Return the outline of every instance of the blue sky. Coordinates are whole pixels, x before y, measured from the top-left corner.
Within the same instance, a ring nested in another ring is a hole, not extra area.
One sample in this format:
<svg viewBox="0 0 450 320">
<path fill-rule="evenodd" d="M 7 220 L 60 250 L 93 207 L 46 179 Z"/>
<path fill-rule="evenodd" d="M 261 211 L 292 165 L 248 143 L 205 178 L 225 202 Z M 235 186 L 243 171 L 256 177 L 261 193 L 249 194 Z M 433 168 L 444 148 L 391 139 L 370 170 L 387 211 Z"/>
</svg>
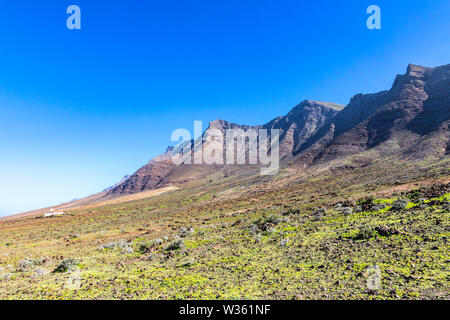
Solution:
<svg viewBox="0 0 450 320">
<path fill-rule="evenodd" d="M 126 174 L 130 174 L 172 144 L 169 137 L 175 128 L 192 129 L 194 120 L 211 121 L 218 118 L 244 124 L 261 124 L 287 112 L 304 98 L 346 104 L 353 94 L 374 92 L 389 88 L 396 74 L 405 72 L 408 62 L 430 66 L 450 63 L 450 4 L 449 0 L 385 1 L 323 1 L 243 0 L 173 1 L 105 1 L 101 0 L 45 1 L 27 1 L 17 0 L 0 2 L 0 216 L 59 203 L 91 194 L 113 184 Z M 366 26 L 366 8 L 372 4 L 380 5 L 382 15 L 382 30 L 368 30 Z M 66 8 L 73 3 L 81 7 L 82 30 L 68 30 L 66 26 Z"/>
</svg>

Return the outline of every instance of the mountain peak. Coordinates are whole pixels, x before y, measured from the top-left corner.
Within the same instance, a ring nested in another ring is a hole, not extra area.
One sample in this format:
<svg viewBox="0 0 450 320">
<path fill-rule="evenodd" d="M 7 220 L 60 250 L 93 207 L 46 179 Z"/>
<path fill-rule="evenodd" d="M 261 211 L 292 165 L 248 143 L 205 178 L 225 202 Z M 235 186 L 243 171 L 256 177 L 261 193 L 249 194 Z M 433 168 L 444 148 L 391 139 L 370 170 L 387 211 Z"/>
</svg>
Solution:
<svg viewBox="0 0 450 320">
<path fill-rule="evenodd" d="M 406 73 L 397 76 L 391 89 L 375 93 L 354 95 L 346 107 L 338 104 L 307 99 L 296 106 L 286 115 L 280 116 L 261 126 L 252 126 L 240 125 L 220 119 L 209 122 L 209 126 L 197 140 L 185 143 L 193 143 L 195 153 L 198 140 L 206 144 L 211 130 L 217 129 L 224 133 L 229 129 L 254 129 L 279 130 L 279 150 L 281 160 L 295 157 L 295 161 L 301 161 L 303 166 L 317 161 L 324 161 L 346 156 L 374 148 L 379 152 L 419 158 L 433 154 L 438 157 L 444 154 L 450 154 L 449 130 L 450 118 L 448 103 L 448 92 L 450 77 L 450 65 L 431 68 L 409 64 Z M 120 185 L 109 192 L 109 194 L 118 194 L 131 193 L 163 186 L 176 181 L 184 182 L 218 170 L 216 166 L 208 169 L 206 165 L 193 175 L 193 171 L 184 166 L 176 166 L 170 159 L 170 153 L 176 153 L 182 150 L 178 147 L 173 151 L 169 148 L 166 153 L 155 158 Z M 388 150 L 386 142 L 397 145 L 398 149 Z M 409 137 L 400 141 L 398 137 Z"/>
<path fill-rule="evenodd" d="M 311 100 L 305 100 L 306 103 L 313 105 L 330 108 L 335 110 L 339 111 L 345 108 L 345 106 L 336 103 L 319 101 Z"/>
<path fill-rule="evenodd" d="M 221 128 L 229 126 L 231 123 L 225 120 L 220 119 L 216 119 L 216 120 L 209 122 L 209 128 Z"/>
<path fill-rule="evenodd" d="M 235 124 L 225 120 L 219 119 L 209 122 L 209 126 L 207 130 L 204 132 L 207 132 L 209 128 L 210 129 L 218 129 L 222 131 L 229 129 L 242 129 L 246 130 L 252 128 L 256 128 L 256 127 L 244 125 Z"/>
<path fill-rule="evenodd" d="M 432 69 L 430 68 L 418 65 L 413 64 L 409 64 L 407 68 L 407 74 L 410 74 L 414 72 L 422 72 Z"/>
<path fill-rule="evenodd" d="M 305 108 L 309 109 L 314 108 L 322 108 L 327 110 L 340 111 L 345 108 L 345 106 L 334 103 L 324 102 L 320 101 L 316 101 L 307 99 L 307 100 L 302 101 L 302 102 L 292 109 L 288 115 L 297 114 L 295 113 L 302 112 Z"/>
</svg>

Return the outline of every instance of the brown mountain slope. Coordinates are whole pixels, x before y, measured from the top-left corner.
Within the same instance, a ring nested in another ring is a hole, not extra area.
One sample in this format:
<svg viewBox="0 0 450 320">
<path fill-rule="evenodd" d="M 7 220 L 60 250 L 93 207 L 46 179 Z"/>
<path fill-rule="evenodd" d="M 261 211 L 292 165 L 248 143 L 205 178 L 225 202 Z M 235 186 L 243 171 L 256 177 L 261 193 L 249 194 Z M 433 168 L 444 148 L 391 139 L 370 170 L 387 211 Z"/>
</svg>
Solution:
<svg viewBox="0 0 450 320">
<path fill-rule="evenodd" d="M 338 112 L 344 108 L 344 106 L 328 103 L 307 100 L 294 107 L 286 116 L 277 118 L 262 127 L 265 129 L 280 129 L 280 156 L 283 158 L 291 155 L 295 153 L 316 133 L 325 126 L 329 125 Z"/>
<path fill-rule="evenodd" d="M 318 130 L 329 124 L 333 117 L 345 107 L 337 104 L 306 100 L 295 107 L 285 116 L 277 118 L 262 126 L 251 126 L 235 124 L 224 120 L 217 120 L 210 122 L 208 127 L 200 138 L 195 141 L 191 141 L 191 146 L 196 154 L 200 153 L 199 146 L 202 141 L 204 149 L 209 144 L 208 137 L 212 134 L 212 130 L 216 129 L 225 134 L 226 130 L 231 129 L 240 129 L 244 131 L 251 129 L 274 129 L 280 129 L 280 156 L 283 158 L 290 157 L 306 143 L 311 136 L 315 134 Z M 141 168 L 135 173 L 123 182 L 117 185 L 108 192 L 107 196 L 121 195 L 134 193 L 174 184 L 184 183 L 192 180 L 201 178 L 213 173 L 225 167 L 224 165 L 183 165 L 177 166 L 170 160 L 172 156 L 181 152 L 180 145 L 176 149 L 169 147 L 166 153 L 155 158 Z M 192 164 L 193 162 L 194 156 L 192 156 Z"/>
<path fill-rule="evenodd" d="M 449 154 L 450 126 L 450 65 L 433 68 L 428 68 L 409 64 L 406 74 L 397 76 L 391 89 L 373 94 L 359 94 L 353 97 L 347 107 L 334 104 L 307 100 L 301 103 L 284 116 L 277 118 L 262 126 L 252 126 L 240 125 L 221 120 L 213 121 L 198 140 L 189 142 L 198 154 L 200 142 L 205 146 L 209 143 L 208 138 L 214 128 L 224 133 L 227 129 L 280 129 L 280 156 L 285 163 L 296 162 L 298 166 L 304 167 L 315 162 L 324 162 L 375 149 L 377 156 L 396 155 L 403 160 L 416 160 L 431 157 L 436 159 Z M 217 165 L 175 165 L 169 158 L 180 151 L 169 148 L 166 153 L 154 159 L 108 193 L 108 196 L 133 193 L 174 184 L 178 184 L 202 178 L 221 170 L 233 173 L 254 169 L 250 166 L 241 170 L 229 170 L 231 166 Z"/>
<path fill-rule="evenodd" d="M 409 159 L 422 159 L 428 155 L 443 156 L 448 151 L 450 110 L 450 65 L 434 68 L 427 68 L 409 64 L 406 74 L 397 76 L 391 89 L 380 93 L 364 95 L 357 95 L 351 99 L 350 104 L 334 118 L 333 122 L 318 132 L 300 151 L 300 157 L 309 161 L 318 160 L 325 161 L 375 148 L 385 154 L 394 153 Z"/>
<path fill-rule="evenodd" d="M 170 146 L 165 153 L 151 160 L 127 179 L 110 190 L 108 191 L 107 196 L 113 195 L 128 194 L 149 190 L 156 188 L 162 181 L 165 178 L 176 168 L 176 165 L 172 162 L 170 157 L 172 149 Z"/>
</svg>

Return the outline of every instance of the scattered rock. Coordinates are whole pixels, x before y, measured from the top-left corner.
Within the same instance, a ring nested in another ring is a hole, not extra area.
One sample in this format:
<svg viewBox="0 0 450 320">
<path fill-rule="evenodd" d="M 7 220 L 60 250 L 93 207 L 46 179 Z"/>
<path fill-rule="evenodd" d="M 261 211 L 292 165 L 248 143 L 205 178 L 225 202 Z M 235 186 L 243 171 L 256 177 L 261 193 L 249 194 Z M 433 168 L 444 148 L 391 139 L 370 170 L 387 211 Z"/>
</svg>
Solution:
<svg viewBox="0 0 450 320">
<path fill-rule="evenodd" d="M 25 258 L 24 260 L 19 261 L 18 266 L 18 271 L 23 272 L 25 272 L 32 268 L 34 265 L 34 260 L 29 258 Z"/>
<path fill-rule="evenodd" d="M 172 239 L 175 241 L 179 240 L 182 238 L 177 234 L 175 235 L 173 235 Z"/>
<path fill-rule="evenodd" d="M 352 214 L 353 212 L 352 208 L 348 207 L 345 207 L 341 209 L 341 213 L 347 216 Z"/>
<path fill-rule="evenodd" d="M 120 241 L 112 242 L 108 243 L 99 247 L 98 250 L 112 250 L 117 249 L 121 251 L 122 253 L 126 254 L 130 254 L 134 252 L 132 246 L 131 248 L 131 244 L 123 240 L 118 240 Z"/>
<path fill-rule="evenodd" d="M 37 268 L 33 273 L 32 277 L 41 277 L 46 275 L 50 273 L 47 269 L 41 268 Z"/>
<path fill-rule="evenodd" d="M 98 246 L 98 250 L 111 250 L 115 249 L 117 245 L 116 244 L 115 242 L 112 242 L 105 244 L 99 247 Z"/>
<path fill-rule="evenodd" d="M 23 272 L 25 272 L 31 269 L 35 266 L 41 265 L 48 261 L 48 259 L 47 258 L 33 259 L 29 258 L 25 258 L 24 260 L 19 261 L 18 266 L 18 271 Z"/>
<path fill-rule="evenodd" d="M 281 246 L 287 246 L 290 242 L 290 240 L 288 239 L 282 239 L 280 243 Z"/>
<path fill-rule="evenodd" d="M 131 244 L 125 241 L 119 241 L 117 245 L 118 249 L 120 249 L 122 253 L 130 254 L 133 253 L 133 248 L 132 250 Z"/>
</svg>

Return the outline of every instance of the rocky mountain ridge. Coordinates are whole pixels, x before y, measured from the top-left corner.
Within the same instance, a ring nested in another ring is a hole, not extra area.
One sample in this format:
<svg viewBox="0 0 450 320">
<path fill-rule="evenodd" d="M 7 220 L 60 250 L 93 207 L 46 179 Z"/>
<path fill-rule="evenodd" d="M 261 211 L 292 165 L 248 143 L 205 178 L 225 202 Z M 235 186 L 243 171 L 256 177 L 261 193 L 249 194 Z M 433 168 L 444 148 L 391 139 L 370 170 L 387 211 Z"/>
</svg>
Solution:
<svg viewBox="0 0 450 320">
<path fill-rule="evenodd" d="M 406 160 L 419 160 L 430 156 L 441 157 L 450 154 L 450 65 L 430 68 L 409 64 L 406 74 L 397 76 L 390 90 L 372 94 L 356 94 L 346 106 L 331 103 L 306 100 L 297 105 L 287 115 L 278 117 L 263 125 L 257 126 L 249 126 L 236 124 L 223 120 L 212 121 L 201 137 L 195 141 L 191 141 L 194 152 L 198 152 L 199 143 L 207 144 L 212 129 L 217 129 L 224 133 L 228 129 L 241 129 L 245 131 L 249 129 L 280 129 L 280 157 L 282 161 L 302 163 L 305 168 L 309 165 L 318 161 L 329 161 L 334 159 L 364 152 L 368 150 L 379 150 L 380 154 L 395 154 Z M 204 165 L 176 165 L 170 160 L 173 155 L 180 152 L 177 148 L 169 147 L 165 153 L 151 160 L 131 176 L 108 191 L 108 195 L 126 194 L 138 192 L 201 177 L 222 169 L 225 165 L 208 166 Z"/>
</svg>

